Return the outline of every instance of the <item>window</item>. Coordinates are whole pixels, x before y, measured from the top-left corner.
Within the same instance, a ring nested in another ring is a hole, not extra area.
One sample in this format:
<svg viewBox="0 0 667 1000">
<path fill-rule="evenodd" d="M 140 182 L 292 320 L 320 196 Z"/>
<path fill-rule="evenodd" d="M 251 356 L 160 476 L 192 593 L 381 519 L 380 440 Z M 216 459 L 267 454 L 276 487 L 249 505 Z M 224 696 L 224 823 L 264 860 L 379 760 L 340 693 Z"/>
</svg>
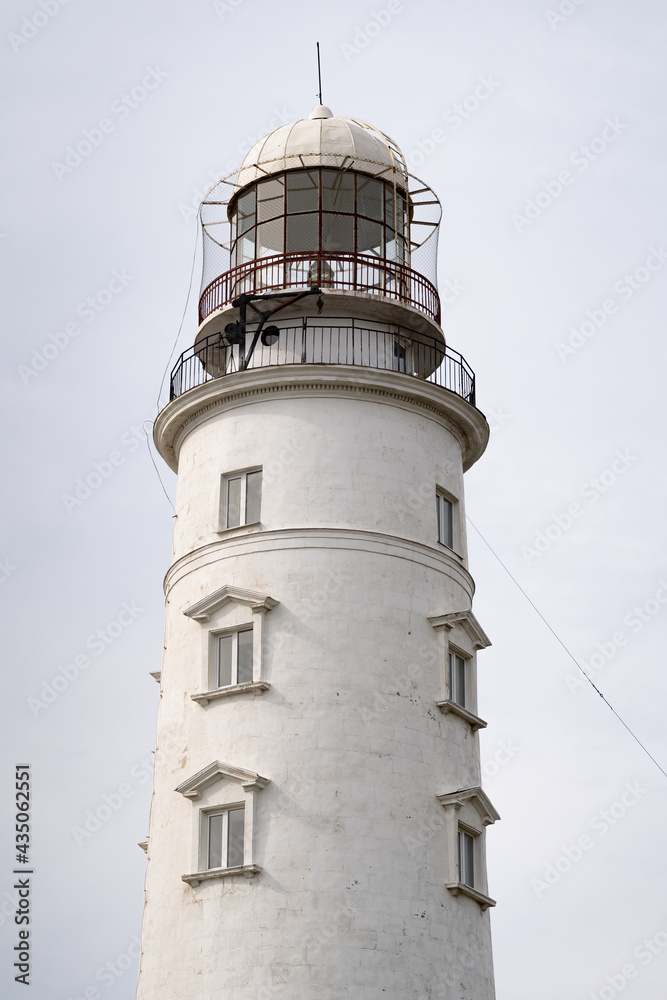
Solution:
<svg viewBox="0 0 667 1000">
<path fill-rule="evenodd" d="M 215 658 L 213 682 L 213 687 L 219 688 L 253 681 L 253 631 L 252 627 L 215 636 Z"/>
<path fill-rule="evenodd" d="M 475 874 L 474 855 L 475 839 L 473 835 L 459 828 L 458 835 L 458 864 L 459 882 L 471 887 L 475 886 Z"/>
<path fill-rule="evenodd" d="M 183 880 L 196 889 L 203 882 L 221 879 L 252 878 L 262 870 L 253 860 L 255 835 L 254 830 L 256 811 L 255 797 L 270 781 L 254 772 L 215 760 L 177 786 L 176 790 L 187 799 L 200 804 L 193 818 L 196 824 L 193 833 L 191 853 L 191 872 L 182 876 Z"/>
<path fill-rule="evenodd" d="M 223 475 L 222 484 L 222 530 L 258 523 L 260 519 L 261 495 L 261 468 Z"/>
<path fill-rule="evenodd" d="M 501 818 L 480 786 L 475 786 L 438 794 L 437 799 L 445 809 L 444 841 L 446 888 L 455 896 L 461 895 L 475 900 L 483 910 L 496 905 L 495 901 L 488 895 L 485 853 L 485 828 Z"/>
<path fill-rule="evenodd" d="M 394 340 L 393 347 L 394 354 L 393 363 L 393 371 L 406 372 L 407 369 L 406 364 L 406 347 L 402 344 Z"/>
<path fill-rule="evenodd" d="M 437 524 L 438 541 L 443 544 L 452 549 L 454 548 L 454 502 L 440 492 L 436 492 L 436 502 Z"/>
<path fill-rule="evenodd" d="M 449 651 L 449 694 L 450 700 L 461 706 L 466 706 L 467 702 L 467 669 L 466 660 L 457 653 Z"/>
<path fill-rule="evenodd" d="M 438 634 L 438 659 L 440 666 L 441 696 L 436 703 L 444 715 L 451 713 L 466 721 L 473 733 L 487 726 L 486 722 L 477 715 L 477 650 L 490 646 L 490 641 L 470 610 L 429 617 L 429 621 Z"/>
<path fill-rule="evenodd" d="M 267 641 L 263 640 L 266 614 L 277 605 L 278 601 L 265 594 L 225 585 L 198 601 L 182 613 L 202 627 L 200 632 L 201 652 L 201 678 L 198 689 L 189 696 L 204 708 L 213 700 L 250 696 L 269 690 L 270 685 L 264 678 L 262 651 Z"/>
<path fill-rule="evenodd" d="M 244 865 L 244 845 L 245 811 L 244 805 L 216 812 L 206 814 L 205 818 L 206 834 L 206 868 L 210 869 L 238 867 Z"/>
</svg>

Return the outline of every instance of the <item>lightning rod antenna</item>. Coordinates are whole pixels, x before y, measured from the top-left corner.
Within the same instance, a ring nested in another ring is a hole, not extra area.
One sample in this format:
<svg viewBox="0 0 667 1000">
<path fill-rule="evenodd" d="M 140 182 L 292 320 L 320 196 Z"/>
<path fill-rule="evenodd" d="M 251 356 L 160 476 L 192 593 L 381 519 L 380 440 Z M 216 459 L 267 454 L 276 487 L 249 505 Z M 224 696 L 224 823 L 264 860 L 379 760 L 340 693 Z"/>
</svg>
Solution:
<svg viewBox="0 0 667 1000">
<path fill-rule="evenodd" d="M 320 51 L 320 47 L 319 42 L 316 43 L 317 49 L 318 78 L 319 86 L 319 91 L 318 95 L 319 99 L 319 104 L 322 105 L 322 91 L 321 72 Z"/>
</svg>

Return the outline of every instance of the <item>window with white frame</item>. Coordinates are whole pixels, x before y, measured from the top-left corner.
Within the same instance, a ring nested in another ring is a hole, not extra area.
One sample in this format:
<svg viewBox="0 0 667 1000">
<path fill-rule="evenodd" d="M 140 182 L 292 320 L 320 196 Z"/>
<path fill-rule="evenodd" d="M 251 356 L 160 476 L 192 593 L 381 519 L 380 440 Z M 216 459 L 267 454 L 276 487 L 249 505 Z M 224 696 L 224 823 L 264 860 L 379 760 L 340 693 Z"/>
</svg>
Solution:
<svg viewBox="0 0 667 1000">
<path fill-rule="evenodd" d="M 222 477 L 221 504 L 221 531 L 245 525 L 255 524 L 260 521 L 261 495 L 261 483 L 262 473 L 261 469 L 250 469 L 227 474 Z"/>
<path fill-rule="evenodd" d="M 474 786 L 436 795 L 445 810 L 445 824 L 444 836 L 446 887 L 453 895 L 463 895 L 474 899 L 484 910 L 496 903 L 488 894 L 485 855 L 485 828 L 498 820 L 499 815 L 480 786 Z"/>
<path fill-rule="evenodd" d="M 469 698 L 470 676 L 469 661 L 457 652 L 450 649 L 448 656 L 449 662 L 448 666 L 449 696 L 450 700 L 463 707 L 468 707 Z"/>
<path fill-rule="evenodd" d="M 458 868 L 459 882 L 470 887 L 475 887 L 475 844 L 476 836 L 459 827 L 458 836 Z"/>
<path fill-rule="evenodd" d="M 241 805 L 204 814 L 204 830 L 205 846 L 206 870 L 232 868 L 242 866 L 244 862 L 245 806 Z"/>
<path fill-rule="evenodd" d="M 436 494 L 437 531 L 438 541 L 451 549 L 454 549 L 455 517 L 455 501 L 438 490 Z"/>
<path fill-rule="evenodd" d="M 266 614 L 278 604 L 277 600 L 265 594 L 225 585 L 183 611 L 186 616 L 203 626 L 200 633 L 201 651 L 201 681 L 198 689 L 190 697 L 204 708 L 213 700 L 258 694 L 269 689 L 270 685 L 264 677 L 263 639 Z"/>
<path fill-rule="evenodd" d="M 265 777 L 234 765 L 215 760 L 177 786 L 176 791 L 199 806 L 192 818 L 194 826 L 192 842 L 190 871 L 181 878 L 195 889 L 203 882 L 220 879 L 252 878 L 261 870 L 254 860 L 254 828 L 256 813 L 255 796 L 270 782 Z"/>
<path fill-rule="evenodd" d="M 473 732 L 486 727 L 486 722 L 477 715 L 477 651 L 490 645 L 490 641 L 481 628 L 471 610 L 450 612 L 443 615 L 429 616 L 428 620 L 437 632 L 439 651 L 438 659 L 441 673 L 441 696 L 436 703 L 444 715 L 451 713 L 465 721 Z"/>
<path fill-rule="evenodd" d="M 213 635 L 213 658 L 211 683 L 213 688 L 221 688 L 253 681 L 253 629 L 252 625 L 248 627 Z"/>
</svg>

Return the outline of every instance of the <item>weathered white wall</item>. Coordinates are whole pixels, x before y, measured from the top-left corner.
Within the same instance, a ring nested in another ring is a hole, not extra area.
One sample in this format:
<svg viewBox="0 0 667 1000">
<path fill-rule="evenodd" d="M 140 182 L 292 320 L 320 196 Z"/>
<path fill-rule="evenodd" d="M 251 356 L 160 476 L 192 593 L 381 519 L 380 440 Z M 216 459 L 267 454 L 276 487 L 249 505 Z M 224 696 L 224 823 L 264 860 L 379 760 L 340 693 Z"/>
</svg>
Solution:
<svg viewBox="0 0 667 1000">
<path fill-rule="evenodd" d="M 436 530 L 435 487 L 436 482 L 463 502 L 462 463 L 458 441 L 437 421 L 382 397 L 369 401 L 362 394 L 312 392 L 309 398 L 271 396 L 215 413 L 204 423 L 186 436 L 180 448 L 174 553 L 177 557 L 218 538 L 220 474 L 252 466 L 263 466 L 262 528 L 267 530 L 316 526 L 349 527 L 383 532 L 433 545 Z M 464 551 L 465 538 L 457 551 Z"/>
<path fill-rule="evenodd" d="M 494 993 L 488 916 L 474 900 L 447 891 L 444 811 L 435 795 L 480 783 L 478 739 L 460 717 L 441 714 L 434 703 L 443 697 L 438 637 L 426 617 L 470 608 L 473 587 L 465 566 L 465 536 L 454 554 L 436 543 L 435 483 L 463 500 L 461 446 L 440 415 L 405 398 L 371 396 L 341 384 L 283 396 L 279 390 L 237 400 L 196 418 L 181 437 L 174 562 L 167 578 L 166 644 L 162 675 L 139 1000 L 245 1000 L 278 997 L 293 1000 L 347 997 L 363 1000 L 492 1000 Z M 198 809 L 229 793 L 212 785 L 201 801 L 189 801 L 173 789 L 215 759 L 271 779 L 255 796 L 254 860 L 263 870 L 253 879 L 237 877 L 189 886 L 180 877 L 195 870 Z M 183 611 L 225 584 L 267 594 L 281 602 L 264 618 L 264 677 L 272 687 L 261 694 L 241 694 L 200 706 L 190 698 L 203 687 L 202 629 L 254 620 L 248 607 L 229 603 L 204 625 L 184 616 Z M 220 475 L 259 464 L 264 468 L 261 527 L 217 534 Z"/>
</svg>

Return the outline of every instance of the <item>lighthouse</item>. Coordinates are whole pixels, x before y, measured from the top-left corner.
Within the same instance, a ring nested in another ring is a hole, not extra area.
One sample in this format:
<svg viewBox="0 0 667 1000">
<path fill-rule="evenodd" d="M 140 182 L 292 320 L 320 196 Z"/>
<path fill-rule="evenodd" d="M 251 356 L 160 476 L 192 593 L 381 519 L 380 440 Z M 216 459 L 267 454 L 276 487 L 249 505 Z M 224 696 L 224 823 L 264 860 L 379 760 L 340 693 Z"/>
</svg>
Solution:
<svg viewBox="0 0 667 1000">
<path fill-rule="evenodd" d="M 196 338 L 172 371 L 170 397 L 154 424 L 155 447 L 178 476 L 172 561 L 165 578 L 166 617 L 137 1000 L 344 1000 L 492 1000 L 494 993 L 485 831 L 500 817 L 481 786 L 476 660 L 489 641 L 473 610 L 474 584 L 468 568 L 463 474 L 485 451 L 489 426 L 476 404 L 474 373 L 443 333 L 436 277 L 440 201 L 427 185 L 410 175 L 398 144 L 370 124 L 318 106 L 304 119 L 278 128 L 251 148 L 238 171 L 215 186 L 202 205 L 204 271 Z"/>
</svg>

